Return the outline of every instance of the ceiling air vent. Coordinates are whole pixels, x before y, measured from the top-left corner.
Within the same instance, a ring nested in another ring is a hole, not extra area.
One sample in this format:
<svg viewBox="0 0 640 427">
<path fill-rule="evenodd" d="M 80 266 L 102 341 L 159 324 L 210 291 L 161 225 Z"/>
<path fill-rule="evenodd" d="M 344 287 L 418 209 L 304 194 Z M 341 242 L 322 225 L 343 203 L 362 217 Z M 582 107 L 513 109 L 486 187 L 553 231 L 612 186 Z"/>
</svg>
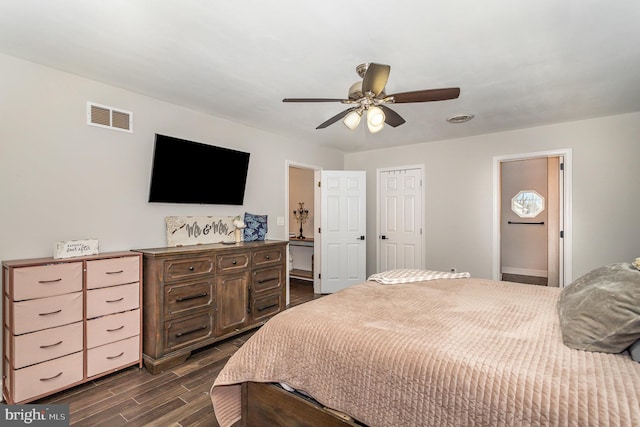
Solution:
<svg viewBox="0 0 640 427">
<path fill-rule="evenodd" d="M 133 113 L 131 112 L 119 109 L 90 102 L 87 102 L 87 124 L 94 126 L 129 132 L 132 133 L 132 119 Z"/>
</svg>

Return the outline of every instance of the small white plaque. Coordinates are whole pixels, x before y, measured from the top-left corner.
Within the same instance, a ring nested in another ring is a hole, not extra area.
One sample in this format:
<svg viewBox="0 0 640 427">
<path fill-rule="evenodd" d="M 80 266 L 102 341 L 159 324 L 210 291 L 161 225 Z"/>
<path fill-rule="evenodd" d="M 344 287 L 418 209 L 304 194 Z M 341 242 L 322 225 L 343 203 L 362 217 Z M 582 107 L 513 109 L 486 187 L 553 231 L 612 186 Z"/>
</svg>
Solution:
<svg viewBox="0 0 640 427">
<path fill-rule="evenodd" d="M 235 242 L 233 221 L 234 217 L 230 216 L 219 217 L 215 216 L 196 216 L 176 217 L 165 217 L 167 233 L 167 246 L 177 246 L 227 242 Z"/>
<path fill-rule="evenodd" d="M 60 259 L 84 256 L 99 254 L 99 245 L 97 239 L 86 239 L 82 240 L 59 241 L 55 245 L 53 259 Z"/>
</svg>

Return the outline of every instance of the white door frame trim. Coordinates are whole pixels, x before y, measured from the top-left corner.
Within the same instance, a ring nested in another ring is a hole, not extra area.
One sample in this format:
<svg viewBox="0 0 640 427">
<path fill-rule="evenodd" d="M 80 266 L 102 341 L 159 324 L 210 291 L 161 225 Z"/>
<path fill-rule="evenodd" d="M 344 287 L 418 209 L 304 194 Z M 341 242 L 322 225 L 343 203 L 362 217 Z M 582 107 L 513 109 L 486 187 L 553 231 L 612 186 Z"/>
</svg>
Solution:
<svg viewBox="0 0 640 427">
<path fill-rule="evenodd" d="M 425 222 L 425 201 L 426 197 L 425 192 L 425 164 L 416 164 L 418 165 L 399 166 L 393 167 L 377 168 L 376 171 L 376 250 L 376 272 L 379 272 L 381 263 L 380 244 L 380 179 L 381 172 L 385 172 L 410 169 L 419 169 L 421 174 L 421 184 L 422 198 L 421 214 L 422 216 L 420 226 L 422 233 L 421 237 L 422 249 L 422 265 L 426 265 L 425 254 L 426 243 Z"/>
<path fill-rule="evenodd" d="M 563 239 L 562 239 L 564 255 L 563 260 L 563 275 L 560 286 L 562 287 L 566 286 L 572 282 L 572 148 L 526 153 L 496 156 L 493 157 L 493 199 L 494 203 L 493 210 L 493 266 L 492 271 L 494 280 L 500 280 L 500 209 L 501 205 L 500 186 L 500 163 L 504 161 L 523 160 L 534 158 L 562 156 L 564 161 L 563 219 Z"/>
</svg>

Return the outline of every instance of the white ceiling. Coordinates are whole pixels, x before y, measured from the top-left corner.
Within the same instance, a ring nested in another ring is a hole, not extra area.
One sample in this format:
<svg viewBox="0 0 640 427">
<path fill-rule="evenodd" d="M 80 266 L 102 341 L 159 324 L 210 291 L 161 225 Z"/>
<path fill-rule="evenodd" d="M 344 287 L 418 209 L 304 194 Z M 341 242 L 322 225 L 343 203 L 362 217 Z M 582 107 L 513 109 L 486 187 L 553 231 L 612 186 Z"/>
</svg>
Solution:
<svg viewBox="0 0 640 427">
<path fill-rule="evenodd" d="M 523 2 L 514 0 L 384 1 L 325 0 L 321 1 L 279 0 L 210 1 L 200 0 L 0 0 L 0 52 L 15 56 L 289 137 L 333 147 L 350 152 L 439 140 L 622 113 L 640 111 L 640 0 L 543 0 Z M 400 104 L 391 107 L 408 121 L 397 128 L 386 127 L 379 134 L 369 134 L 364 123 L 353 133 L 339 122 L 319 131 L 314 127 L 348 107 L 339 103 L 282 103 L 284 97 L 346 98 L 349 86 L 359 79 L 354 67 L 366 61 L 392 65 L 386 94 L 452 86 L 462 88 L 459 99 L 439 102 Z M 462 113 L 477 116 L 466 124 L 448 124 L 445 118 Z"/>
</svg>

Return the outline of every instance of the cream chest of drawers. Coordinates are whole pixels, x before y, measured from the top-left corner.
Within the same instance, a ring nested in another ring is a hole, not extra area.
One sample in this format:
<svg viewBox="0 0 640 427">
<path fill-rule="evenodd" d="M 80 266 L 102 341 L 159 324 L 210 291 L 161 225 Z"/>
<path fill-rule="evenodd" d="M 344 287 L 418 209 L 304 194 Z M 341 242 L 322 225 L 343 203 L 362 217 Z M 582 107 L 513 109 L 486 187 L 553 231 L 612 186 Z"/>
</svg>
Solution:
<svg viewBox="0 0 640 427">
<path fill-rule="evenodd" d="M 141 320 L 142 271 L 140 254 L 132 252 L 114 252 L 94 256 L 65 259 L 46 258 L 3 262 L 3 396 L 8 403 L 26 403 L 67 388 L 132 365 L 142 365 Z"/>
</svg>

